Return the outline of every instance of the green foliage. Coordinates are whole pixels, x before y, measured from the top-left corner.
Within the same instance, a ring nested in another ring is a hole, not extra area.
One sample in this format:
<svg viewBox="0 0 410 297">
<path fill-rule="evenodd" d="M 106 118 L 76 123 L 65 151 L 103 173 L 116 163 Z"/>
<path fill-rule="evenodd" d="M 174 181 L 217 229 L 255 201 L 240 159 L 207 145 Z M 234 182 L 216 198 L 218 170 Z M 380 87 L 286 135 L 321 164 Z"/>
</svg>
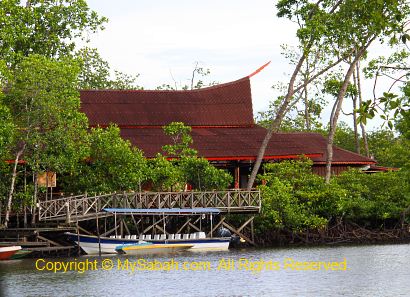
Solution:
<svg viewBox="0 0 410 297">
<path fill-rule="evenodd" d="M 397 43 L 400 36 L 404 34 L 403 24 L 407 19 L 409 12 L 409 6 L 406 1 L 388 0 L 389 1 L 358 0 L 338 1 L 340 0 L 321 1 L 314 3 L 307 1 L 281 0 L 277 2 L 278 16 L 288 18 L 298 23 L 300 27 L 297 33 L 298 37 L 303 44 L 318 43 L 329 46 L 329 52 L 343 54 L 347 49 L 358 48 L 369 41 L 368 40 L 374 36 L 378 37 L 383 41 L 384 37 L 388 37 L 390 43 Z"/>
<path fill-rule="evenodd" d="M 410 82 L 407 82 L 402 89 L 403 93 L 403 95 L 400 99 L 394 113 L 396 116 L 396 127 L 403 136 L 405 138 L 410 141 Z M 399 114 L 399 116 L 396 115 Z"/>
<path fill-rule="evenodd" d="M 166 145 L 162 148 L 167 154 L 168 159 L 160 154 L 155 158 L 148 162 L 150 170 L 149 174 L 152 186 L 154 190 L 183 190 L 186 184 L 191 185 L 196 190 L 218 190 L 228 188 L 233 179 L 231 175 L 224 170 L 218 169 L 211 165 L 206 159 L 197 157 L 197 151 L 189 147 L 193 142 L 192 138 L 190 134 L 191 128 L 180 122 L 173 122 L 168 125 L 163 127 L 164 133 L 170 137 L 174 144 Z"/>
<path fill-rule="evenodd" d="M 178 161 L 178 165 L 182 173 L 186 183 L 190 184 L 194 189 L 199 190 L 214 190 L 227 189 L 232 182 L 233 178 L 229 173 L 224 170 L 218 169 L 211 165 L 207 160 L 203 158 L 193 157 L 183 157 Z"/>
<path fill-rule="evenodd" d="M 115 78 L 111 80 L 111 68 L 108 62 L 103 59 L 98 52 L 97 49 L 85 47 L 77 52 L 76 55 L 81 61 L 81 71 L 79 75 L 79 88 L 82 89 L 143 89 L 136 84 L 136 81 L 139 75 L 129 75 L 116 70 L 114 70 Z"/>
<path fill-rule="evenodd" d="M 149 174 L 149 180 L 151 184 L 153 190 L 158 191 L 174 191 L 183 190 L 185 186 L 184 176 L 179 167 L 174 165 L 176 164 L 168 160 L 162 155 L 158 154 L 155 159 L 148 160 Z"/>
<path fill-rule="evenodd" d="M 273 163 L 265 165 L 265 173 L 259 178 L 266 181 L 266 185 L 260 186 L 262 193 L 262 210 L 261 223 L 262 229 L 277 228 L 284 228 L 294 231 L 299 231 L 310 228 L 314 229 L 323 227 L 328 223 L 327 219 L 318 215 L 318 211 L 329 197 L 324 197 L 323 189 L 327 186 L 321 177 L 311 174 L 311 169 L 312 161 L 305 159 L 295 161 L 285 161 L 278 163 Z"/>
<path fill-rule="evenodd" d="M 3 157 L 8 151 L 10 147 L 9 147 L 12 142 L 13 136 L 15 131 L 14 130 L 15 126 L 14 126 L 9 108 L 4 104 L 4 98 L 3 89 L 6 85 L 10 75 L 10 73 L 5 65 L 4 61 L 0 60 L 0 161 L 4 161 Z"/>
<path fill-rule="evenodd" d="M 89 134 L 89 153 L 87 162 L 80 162 L 76 170 L 72 172 L 70 176 L 66 178 L 66 183 L 65 187 L 66 191 L 83 193 L 84 192 L 92 193 L 122 191 L 135 190 L 139 190 L 140 186 L 146 179 L 147 166 L 146 161 L 140 150 L 134 147 L 127 141 L 121 138 L 119 128 L 113 125 L 105 129 L 99 128 L 92 128 Z"/>
<path fill-rule="evenodd" d="M 343 209 L 346 218 L 359 222 L 365 221 L 368 224 L 379 222 L 383 222 L 388 219 L 393 219 L 397 221 L 401 219 L 402 212 L 410 205 L 410 181 L 408 178 L 408 172 L 404 171 L 400 172 L 390 172 L 367 175 L 354 170 L 352 170 L 342 174 L 336 178 L 336 182 L 347 191 L 348 194 L 343 205 Z"/>
<path fill-rule="evenodd" d="M 110 69 L 108 61 L 103 60 L 96 49 L 86 47 L 80 50 L 76 53 L 76 57 L 80 58 L 81 64 L 81 71 L 79 74 L 79 89 L 108 89 L 109 84 L 108 79 L 110 75 Z"/>
<path fill-rule="evenodd" d="M 388 166 L 400 168 L 404 168 L 405 167 L 410 168 L 410 141 L 402 136 L 395 136 L 393 132 L 389 130 L 385 129 L 383 130 L 379 130 L 368 133 L 368 140 L 370 153 L 374 156 L 379 165 L 384 166 Z"/>
<path fill-rule="evenodd" d="M 14 134 L 14 129 L 15 127 L 12 121 L 11 115 L 9 110 L 6 106 L 2 105 L 1 98 L 0 100 L 0 161 L 2 162 L 4 161 L 4 157 L 7 153 L 9 151 L 10 145 L 12 142 Z"/>
<path fill-rule="evenodd" d="M 346 220 L 371 227 L 377 227 L 385 223 L 398 223 L 402 222 L 404 212 L 410 206 L 410 186 L 409 171 L 391 172 L 372 174 L 365 174 L 356 170 L 350 170 L 332 179 L 331 183 L 326 184 L 324 180 L 311 172 L 312 162 L 303 158 L 299 160 L 268 164 L 265 167 L 265 173 L 259 177 L 266 181 L 266 185 L 260 186 L 262 193 L 262 214 L 257 220 L 257 228 L 260 233 L 273 228 L 294 231 L 301 231 L 309 229 L 319 229 L 324 227 L 332 221 Z M 408 214 L 404 219 L 410 220 Z"/>
<path fill-rule="evenodd" d="M 57 61 L 37 55 L 33 55 L 22 59 L 21 63 L 16 67 L 9 89 L 4 99 L 5 105 L 9 108 L 16 130 L 14 137 L 14 148 L 24 147 L 24 158 L 35 171 L 42 170 L 53 170 L 59 172 L 67 171 L 80 159 L 84 158 L 85 154 L 81 140 L 85 137 L 88 124 L 86 116 L 79 112 L 80 101 L 77 89 L 77 76 L 80 68 L 74 61 L 68 60 Z"/>
<path fill-rule="evenodd" d="M 298 109 L 296 105 L 294 109 L 289 113 L 285 117 L 282 121 L 281 125 L 280 130 L 284 132 L 294 132 L 307 131 L 311 132 L 320 131 L 323 129 L 320 117 L 322 110 L 325 105 L 325 102 L 319 98 L 308 100 L 307 104 L 307 108 L 309 119 L 310 125 L 308 128 L 307 124 L 305 111 Z M 268 111 L 263 112 L 259 112 L 257 117 L 255 121 L 261 126 L 267 128 L 271 125 L 272 120 L 275 116 L 281 103 L 282 98 L 279 98 L 270 103 Z"/>
<path fill-rule="evenodd" d="M 344 122 L 340 122 L 337 126 L 335 134 L 334 143 L 337 146 L 350 151 L 355 152 L 355 139 L 354 132 L 352 128 L 348 126 L 348 124 Z M 323 135 L 326 135 L 326 132 L 324 131 Z"/>
<path fill-rule="evenodd" d="M 188 126 L 181 122 L 173 122 L 163 127 L 164 133 L 170 137 L 173 143 L 173 144 L 163 146 L 163 151 L 170 157 L 174 157 L 195 156 L 198 152 L 190 147 L 193 142 L 192 138 L 190 134 L 192 128 Z"/>
<path fill-rule="evenodd" d="M 39 54 L 48 57 L 62 57 L 71 53 L 75 49 L 75 44 L 74 40 L 85 39 L 89 33 L 95 32 L 99 29 L 103 29 L 103 25 L 108 19 L 98 16 L 96 12 L 90 10 L 85 0 L 67 0 L 55 1 L 33 0 L 19 1 L 21 0 L 2 0 L 0 3 L 0 37 L 1 42 L 0 53 L 0 59 L 4 59 L 9 65 L 15 65 L 24 57 L 33 54 Z"/>
<path fill-rule="evenodd" d="M 339 91 L 342 86 L 343 83 L 344 82 L 334 77 L 331 78 L 327 79 L 324 84 L 324 92 L 332 95 L 335 97 L 337 97 Z M 352 97 L 356 95 L 357 94 L 357 90 L 354 85 L 353 85 L 349 83 L 347 89 L 345 96 L 348 97 Z"/>
</svg>

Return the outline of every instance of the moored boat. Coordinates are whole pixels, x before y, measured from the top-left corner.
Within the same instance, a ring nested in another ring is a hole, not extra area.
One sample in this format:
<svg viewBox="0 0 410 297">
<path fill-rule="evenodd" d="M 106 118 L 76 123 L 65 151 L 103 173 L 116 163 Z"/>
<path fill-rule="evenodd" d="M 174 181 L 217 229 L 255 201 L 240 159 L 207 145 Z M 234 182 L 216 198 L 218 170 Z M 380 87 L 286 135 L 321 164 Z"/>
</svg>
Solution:
<svg viewBox="0 0 410 297">
<path fill-rule="evenodd" d="M 160 254 L 165 253 L 173 253 L 189 249 L 193 247 L 193 244 L 184 244 L 174 243 L 156 244 L 149 242 L 145 242 L 139 241 L 141 242 L 128 244 L 117 246 L 115 250 L 119 253 L 123 254 L 132 255 Z"/>
<path fill-rule="evenodd" d="M 14 255 L 12 255 L 10 259 L 14 260 L 15 259 L 19 259 L 23 258 L 32 253 L 32 251 L 30 250 L 24 249 L 20 249 L 22 250 L 18 250 Z"/>
<path fill-rule="evenodd" d="M 11 258 L 17 251 L 21 250 L 21 246 L 6 246 L 4 247 L 0 247 L 0 260 L 6 260 L 11 259 Z"/>
<path fill-rule="evenodd" d="M 135 244 L 142 240 L 154 244 L 180 244 L 191 245 L 193 246 L 187 250 L 192 251 L 210 251 L 208 250 L 219 251 L 228 250 L 231 237 L 206 238 L 204 232 L 197 232 L 189 234 L 171 234 L 167 236 L 163 234 L 157 239 L 151 239 L 151 235 L 142 235 L 138 237 L 135 235 L 130 235 L 125 238 L 119 236 L 107 237 L 100 237 L 88 235 L 79 235 L 74 233 L 66 232 L 69 240 L 80 246 L 83 251 L 87 254 L 99 254 L 99 249 L 102 253 L 106 253 L 110 254 L 117 253 L 116 248 L 117 246 L 129 244 Z"/>
</svg>

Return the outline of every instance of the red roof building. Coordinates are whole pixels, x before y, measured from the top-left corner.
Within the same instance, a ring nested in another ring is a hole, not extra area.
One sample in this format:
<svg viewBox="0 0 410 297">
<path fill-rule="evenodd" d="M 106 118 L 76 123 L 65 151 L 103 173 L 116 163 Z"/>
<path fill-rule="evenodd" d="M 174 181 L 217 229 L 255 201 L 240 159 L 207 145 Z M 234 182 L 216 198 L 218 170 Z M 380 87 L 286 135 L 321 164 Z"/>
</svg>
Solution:
<svg viewBox="0 0 410 297">
<path fill-rule="evenodd" d="M 246 187 L 247 180 L 252 164 L 255 159 L 267 130 L 255 124 L 253 117 L 251 89 L 249 76 L 236 81 L 196 90 L 177 91 L 161 90 L 87 90 L 81 91 L 81 110 L 88 116 L 90 127 L 100 126 L 105 127 L 112 123 L 117 124 L 121 130 L 121 135 L 143 151 L 148 158 L 153 157 L 161 151 L 162 146 L 171 143 L 171 139 L 164 134 L 162 127 L 172 122 L 182 122 L 192 127 L 193 146 L 198 152 L 199 156 L 204 157 L 219 167 L 223 167 L 231 170 L 235 177 L 235 187 Z M 296 158 L 300 155 L 305 155 L 314 161 L 314 171 L 319 174 L 323 174 L 326 161 L 326 139 L 318 133 L 278 133 L 273 135 L 266 150 L 264 160 L 271 161 Z M 375 164 L 374 160 L 334 146 L 333 168 L 334 172 L 338 173 L 350 167 L 362 167 Z"/>
</svg>

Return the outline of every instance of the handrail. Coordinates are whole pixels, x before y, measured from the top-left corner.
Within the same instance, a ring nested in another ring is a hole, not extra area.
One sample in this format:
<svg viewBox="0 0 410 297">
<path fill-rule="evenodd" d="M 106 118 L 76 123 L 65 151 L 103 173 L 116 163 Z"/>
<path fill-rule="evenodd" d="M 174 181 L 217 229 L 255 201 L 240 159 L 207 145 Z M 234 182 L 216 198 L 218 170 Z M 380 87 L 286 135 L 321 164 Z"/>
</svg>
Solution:
<svg viewBox="0 0 410 297">
<path fill-rule="evenodd" d="M 211 207 L 218 208 L 223 212 L 233 213 L 250 212 L 260 212 L 261 206 L 261 200 L 260 191 L 225 190 L 227 191 L 208 191 L 198 192 L 194 191 L 184 192 L 143 192 L 113 193 L 94 196 L 80 195 L 44 201 L 39 201 L 39 220 L 66 220 L 68 223 L 74 220 L 74 216 L 78 219 L 91 218 L 101 211 L 102 208 L 182 208 Z"/>
</svg>

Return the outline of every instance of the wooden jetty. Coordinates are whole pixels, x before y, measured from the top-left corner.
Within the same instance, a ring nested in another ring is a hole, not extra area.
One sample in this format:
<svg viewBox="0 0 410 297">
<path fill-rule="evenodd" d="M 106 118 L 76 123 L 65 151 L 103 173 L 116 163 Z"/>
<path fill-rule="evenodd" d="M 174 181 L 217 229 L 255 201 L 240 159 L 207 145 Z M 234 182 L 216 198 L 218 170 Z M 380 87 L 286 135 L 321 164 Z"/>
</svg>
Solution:
<svg viewBox="0 0 410 297">
<path fill-rule="evenodd" d="M 81 195 L 39 202 L 39 221 L 60 221 L 64 220 L 67 223 L 93 219 L 112 215 L 101 211 L 104 208 L 141 208 L 145 209 L 156 208 L 218 208 L 223 213 L 251 214 L 260 213 L 261 205 L 260 191 L 235 191 L 184 192 L 149 192 L 127 193 L 117 193 L 94 196 Z"/>
<path fill-rule="evenodd" d="M 1 230 L 0 246 L 20 246 L 27 250 L 33 251 L 30 256 L 42 256 L 46 255 L 51 256 L 63 255 L 65 256 L 70 255 L 75 252 L 75 247 L 65 242 L 60 242 L 54 238 L 59 238 L 64 231 L 76 232 L 77 228 L 68 226 L 59 226 L 55 227 L 43 227 L 21 228 L 9 228 Z"/>
<path fill-rule="evenodd" d="M 254 246 L 253 218 L 261 211 L 261 200 L 260 191 L 250 191 L 232 190 L 227 191 L 186 192 L 147 192 L 115 193 L 93 196 L 82 195 L 67 197 L 45 201 L 39 201 L 38 222 L 58 222 L 68 224 L 76 224 L 79 228 L 79 222 L 96 220 L 97 224 L 99 219 L 113 217 L 112 213 L 102 211 L 106 208 L 158 209 L 180 208 L 184 209 L 219 208 L 220 214 L 207 234 L 211 236 L 220 227 L 226 228 Z M 131 216 L 135 228 L 141 232 L 157 231 L 166 233 L 162 226 L 167 217 L 152 217 L 149 226 L 139 226 L 143 219 Z M 184 218 L 185 221 L 179 229 L 178 233 L 187 228 L 200 231 L 202 222 L 202 215 L 195 218 L 189 217 Z M 114 227 L 100 235 L 106 236 L 120 229 L 120 234 L 126 233 L 131 234 L 123 217 L 120 217 Z M 235 226 L 227 219 L 230 214 L 241 214 L 244 220 L 239 226 Z"/>
</svg>

